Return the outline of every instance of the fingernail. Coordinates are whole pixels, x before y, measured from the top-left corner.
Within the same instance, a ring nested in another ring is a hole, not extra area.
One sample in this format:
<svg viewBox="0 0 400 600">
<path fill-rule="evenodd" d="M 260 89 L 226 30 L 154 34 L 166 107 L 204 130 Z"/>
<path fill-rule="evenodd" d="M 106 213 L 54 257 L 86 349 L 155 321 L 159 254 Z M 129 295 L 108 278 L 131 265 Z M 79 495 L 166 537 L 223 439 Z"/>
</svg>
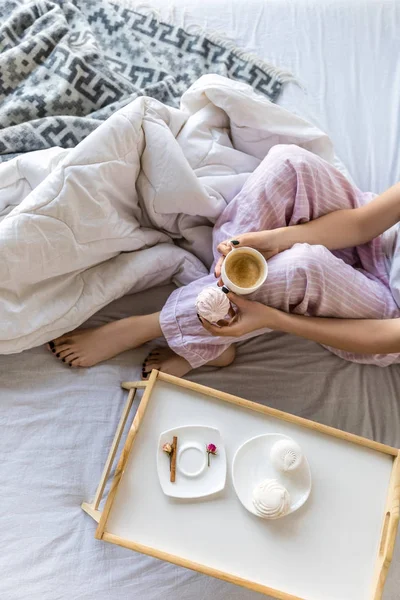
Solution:
<svg viewBox="0 0 400 600">
<path fill-rule="evenodd" d="M 68 363 L 68 366 L 71 367 L 72 367 L 72 364 Z"/>
<path fill-rule="evenodd" d="M 227 294 L 231 291 L 225 286 L 222 286 L 221 290 L 226 294 Z"/>
<path fill-rule="evenodd" d="M 65 358 L 62 358 L 62 362 L 65 362 Z"/>
<path fill-rule="evenodd" d="M 54 354 L 56 351 L 53 347 L 51 350 Z"/>
<path fill-rule="evenodd" d="M 53 341 L 50 341 L 49 344 L 50 348 L 53 349 L 54 349 L 55 345 Z"/>
<path fill-rule="evenodd" d="M 198 318 L 201 323 L 202 321 L 200 315 L 197 313 L 197 318 Z"/>
<path fill-rule="evenodd" d="M 60 353 L 56 353 L 56 356 L 59 357 L 60 357 Z"/>
<path fill-rule="evenodd" d="M 231 240 L 231 243 L 236 246 L 237 244 L 238 246 L 240 242 L 237 240 Z"/>
</svg>

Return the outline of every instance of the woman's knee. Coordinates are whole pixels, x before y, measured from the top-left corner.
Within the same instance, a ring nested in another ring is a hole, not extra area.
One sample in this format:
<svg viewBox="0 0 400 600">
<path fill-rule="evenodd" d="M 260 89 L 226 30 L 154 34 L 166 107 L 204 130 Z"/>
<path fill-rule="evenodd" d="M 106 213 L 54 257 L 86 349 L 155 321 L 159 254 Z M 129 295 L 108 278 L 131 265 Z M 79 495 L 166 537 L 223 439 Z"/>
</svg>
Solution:
<svg viewBox="0 0 400 600">
<path fill-rule="evenodd" d="M 335 260 L 332 254 L 324 246 L 304 244 L 296 244 L 291 248 L 277 256 L 276 267 L 271 264 L 271 278 L 285 287 L 290 297 L 294 291 L 300 295 L 315 286 L 324 287 L 324 281 L 329 275 L 332 259 Z"/>
<path fill-rule="evenodd" d="M 295 169 L 301 166 L 309 166 L 311 167 L 321 161 L 320 157 L 305 149 L 295 144 L 279 144 L 272 147 L 267 156 L 267 159 L 271 162 L 277 163 L 281 165 L 286 165 L 294 167 Z"/>
<path fill-rule="evenodd" d="M 318 314 L 322 303 L 330 287 L 330 280 L 333 280 L 335 276 L 332 261 L 338 260 L 325 247 L 317 245 L 301 244 L 297 244 L 285 253 L 284 266 L 286 274 L 286 281 L 285 285 L 286 291 L 284 298 L 281 300 L 289 312 L 299 312 L 302 314 Z"/>
<path fill-rule="evenodd" d="M 305 243 L 298 243 L 287 251 L 289 259 L 291 263 L 291 268 L 295 270 L 308 270 L 318 268 L 323 268 L 328 262 L 335 258 L 329 250 L 322 245 L 312 245 Z"/>
<path fill-rule="evenodd" d="M 280 263 L 280 267 L 285 271 L 288 277 L 299 275 L 306 277 L 310 274 L 314 274 L 318 273 L 322 276 L 331 261 L 336 259 L 331 252 L 321 245 L 310 245 L 306 243 L 296 244 L 291 248 L 287 250 L 277 257 Z"/>
<path fill-rule="evenodd" d="M 291 248 L 275 256 L 268 261 L 269 269 L 267 279 L 257 299 L 278 308 L 288 311 L 294 306 L 303 301 L 305 295 L 315 288 L 321 289 L 325 287 L 324 281 L 328 275 L 329 265 L 333 256 L 324 246 L 312 246 L 308 244 L 297 244 Z"/>
</svg>

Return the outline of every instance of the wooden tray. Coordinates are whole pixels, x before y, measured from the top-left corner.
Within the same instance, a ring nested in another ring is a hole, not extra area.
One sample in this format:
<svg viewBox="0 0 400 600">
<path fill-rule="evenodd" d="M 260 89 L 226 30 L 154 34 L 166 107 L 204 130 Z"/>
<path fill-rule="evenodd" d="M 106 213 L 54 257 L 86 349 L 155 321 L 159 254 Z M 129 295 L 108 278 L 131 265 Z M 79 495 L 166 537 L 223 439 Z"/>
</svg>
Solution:
<svg viewBox="0 0 400 600">
<path fill-rule="evenodd" d="M 121 385 L 130 392 L 93 502 L 83 504 L 82 508 L 98 522 L 96 538 L 171 562 L 283 600 L 378 600 L 382 598 L 384 584 L 393 553 L 399 517 L 400 495 L 400 450 L 187 381 L 153 371 L 148 382 L 129 382 Z M 235 494 L 230 476 L 233 453 L 248 437 L 275 431 L 291 436 L 302 446 L 310 464 L 313 481 L 312 493 L 307 503 L 295 513 L 277 521 L 264 521 L 246 511 Z M 156 453 L 160 433 L 171 428 L 191 424 L 209 425 L 219 429 L 224 441 L 228 463 L 227 483 L 223 492 L 202 500 L 179 500 L 165 496 L 161 489 L 156 470 Z M 103 511 L 98 508 L 137 388 L 146 388 L 124 445 Z"/>
</svg>

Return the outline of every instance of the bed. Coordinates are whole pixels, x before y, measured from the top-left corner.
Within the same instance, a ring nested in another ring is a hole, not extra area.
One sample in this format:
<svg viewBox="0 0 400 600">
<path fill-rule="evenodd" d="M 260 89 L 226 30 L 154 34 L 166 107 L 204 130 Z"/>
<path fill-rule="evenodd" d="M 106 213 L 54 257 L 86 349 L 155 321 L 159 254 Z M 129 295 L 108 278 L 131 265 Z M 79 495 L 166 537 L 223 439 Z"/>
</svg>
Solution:
<svg viewBox="0 0 400 600">
<path fill-rule="evenodd" d="M 2 547 L 0 558 L 0 596 L 6 600 L 79 600 L 162 599 L 198 600 L 212 596 L 214 600 L 255 600 L 264 596 L 123 549 L 94 541 L 94 523 L 80 509 L 81 502 L 93 496 L 124 401 L 119 381 L 139 378 L 141 363 L 150 347 L 127 352 L 92 369 L 77 371 L 64 368 L 43 346 L 22 353 L 0 357 L 1 488 L 0 492 Z M 396 0 L 265 0 L 175 0 L 173 4 L 157 0 L 150 3 L 163 16 L 189 27 L 200 25 L 223 33 L 243 47 L 294 73 L 303 87 L 288 83 L 279 102 L 319 125 L 330 134 L 337 153 L 360 189 L 380 192 L 398 180 L 400 171 L 399 128 L 400 66 L 397 59 L 400 6 Z M 191 380 L 392 445 L 400 447 L 400 366 L 380 368 L 346 363 L 314 343 L 276 333 L 240 344 L 235 364 L 223 370 L 204 368 L 188 376 Z M 87 325 L 100 324 L 124 316 L 158 310 L 173 288 L 165 286 L 121 298 L 93 317 Z M 400 547 L 398 543 L 385 591 L 385 600 L 397 600 L 400 583 Z"/>
</svg>

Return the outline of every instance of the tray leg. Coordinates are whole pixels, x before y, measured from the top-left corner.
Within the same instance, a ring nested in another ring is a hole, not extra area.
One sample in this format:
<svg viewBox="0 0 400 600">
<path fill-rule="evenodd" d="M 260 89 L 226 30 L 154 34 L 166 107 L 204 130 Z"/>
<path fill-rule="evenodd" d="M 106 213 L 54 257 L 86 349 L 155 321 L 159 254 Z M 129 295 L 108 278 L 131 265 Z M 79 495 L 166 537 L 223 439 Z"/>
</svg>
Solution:
<svg viewBox="0 0 400 600">
<path fill-rule="evenodd" d="M 131 382 L 122 382 L 120 386 L 124 389 L 129 390 L 133 388 L 139 389 L 140 388 L 146 388 L 148 383 L 148 381 L 135 381 Z"/>
<path fill-rule="evenodd" d="M 83 502 L 81 508 L 95 520 L 99 523 L 101 513 L 98 509 L 100 502 L 102 498 L 106 483 L 109 476 L 122 435 L 127 419 L 135 397 L 137 387 L 145 387 L 142 384 L 147 382 L 133 382 L 129 384 L 129 392 L 117 429 L 99 482 L 94 499 L 91 503 Z"/>
<path fill-rule="evenodd" d="M 101 511 L 94 509 L 93 505 L 85 502 L 81 503 L 81 508 L 98 523 L 100 520 L 101 515 Z"/>
</svg>

